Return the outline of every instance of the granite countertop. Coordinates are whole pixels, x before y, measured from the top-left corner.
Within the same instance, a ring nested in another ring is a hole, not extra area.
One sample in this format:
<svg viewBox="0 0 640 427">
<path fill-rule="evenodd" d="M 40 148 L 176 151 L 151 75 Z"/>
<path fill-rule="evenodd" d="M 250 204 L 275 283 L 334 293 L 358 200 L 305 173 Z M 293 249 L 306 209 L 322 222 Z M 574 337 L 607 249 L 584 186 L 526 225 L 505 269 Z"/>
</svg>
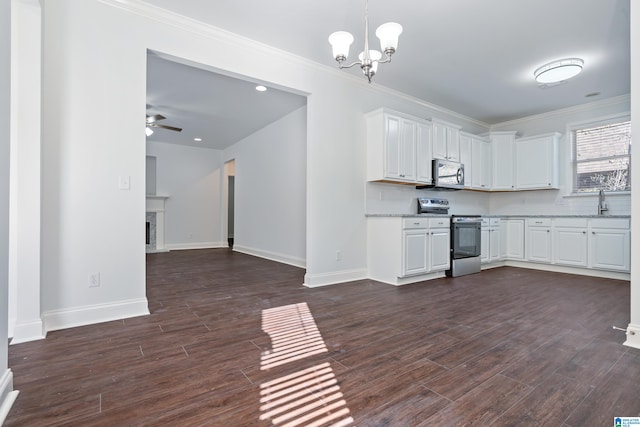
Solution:
<svg viewBox="0 0 640 427">
<path fill-rule="evenodd" d="M 569 215 L 480 215 L 485 218 L 616 218 L 629 219 L 631 215 L 601 215 L 603 216 L 595 215 L 573 215 L 567 214 Z M 377 214 L 365 214 L 366 217 L 398 217 L 402 218 L 423 217 L 430 217 L 439 218 L 452 216 L 448 214 L 397 214 L 389 213 L 383 214 L 379 213 Z"/>
</svg>

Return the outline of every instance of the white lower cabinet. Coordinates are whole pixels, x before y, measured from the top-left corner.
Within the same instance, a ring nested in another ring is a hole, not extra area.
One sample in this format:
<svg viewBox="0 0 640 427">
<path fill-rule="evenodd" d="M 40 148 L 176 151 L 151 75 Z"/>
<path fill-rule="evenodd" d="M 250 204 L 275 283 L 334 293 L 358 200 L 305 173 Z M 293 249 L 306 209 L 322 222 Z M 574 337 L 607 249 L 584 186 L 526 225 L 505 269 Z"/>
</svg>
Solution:
<svg viewBox="0 0 640 427">
<path fill-rule="evenodd" d="M 368 218 L 367 225 L 367 235 L 368 245 L 367 258 L 369 275 L 372 279 L 397 285 L 420 280 L 422 275 L 441 272 L 450 268 L 450 221 L 448 217 L 390 217 L 382 216 Z"/>
<path fill-rule="evenodd" d="M 526 244 L 525 257 L 527 261 L 535 262 L 548 263 L 552 263 L 551 240 L 551 218 L 540 218 L 538 219 L 527 219 L 525 240 Z"/>
<path fill-rule="evenodd" d="M 503 221 L 503 225 L 501 233 L 503 249 L 502 251 L 503 257 L 507 259 L 522 260 L 524 259 L 525 247 L 524 219 L 507 219 Z"/>
<path fill-rule="evenodd" d="M 481 235 L 481 263 L 495 262 L 501 259 L 501 234 L 500 230 L 501 222 L 500 218 L 482 218 Z"/>
<path fill-rule="evenodd" d="M 450 235 L 449 219 L 443 220 L 436 220 L 432 219 L 430 223 L 430 263 L 429 267 L 431 272 L 448 270 L 450 267 L 450 246 L 451 242 Z M 446 227 L 443 226 L 446 221 Z"/>
<path fill-rule="evenodd" d="M 587 219 L 581 218 L 562 219 L 556 218 L 553 223 L 552 239 L 554 251 L 554 255 L 553 259 L 555 264 L 565 265 L 579 267 L 587 267 Z"/>
<path fill-rule="evenodd" d="M 427 229 L 410 230 L 403 230 L 403 253 L 402 276 L 427 273 L 429 269 L 428 261 L 429 243 L 429 238 Z"/>
<path fill-rule="evenodd" d="M 619 271 L 625 272 L 630 271 L 630 241 L 629 220 L 625 219 L 594 219 L 590 221 L 588 237 L 589 243 L 588 253 L 589 255 L 588 264 L 590 268 Z"/>
<path fill-rule="evenodd" d="M 403 225 L 403 241 L 402 268 L 401 277 L 447 270 L 450 265 L 450 227 L 449 219 L 429 218 L 419 218 L 417 219 L 405 219 Z"/>
</svg>

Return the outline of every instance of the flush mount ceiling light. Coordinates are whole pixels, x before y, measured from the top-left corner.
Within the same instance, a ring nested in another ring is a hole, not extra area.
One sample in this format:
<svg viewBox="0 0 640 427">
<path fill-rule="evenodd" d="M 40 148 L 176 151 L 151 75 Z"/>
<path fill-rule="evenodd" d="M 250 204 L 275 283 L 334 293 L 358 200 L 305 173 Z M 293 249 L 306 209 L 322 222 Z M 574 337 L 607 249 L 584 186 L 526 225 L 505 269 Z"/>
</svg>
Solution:
<svg viewBox="0 0 640 427">
<path fill-rule="evenodd" d="M 267 90 L 267 88 L 266 87 L 262 85 L 259 85 L 255 87 L 256 91 L 263 92 Z"/>
<path fill-rule="evenodd" d="M 555 83 L 565 81 L 575 76 L 581 72 L 584 64 L 583 60 L 579 58 L 568 58 L 550 62 L 542 66 L 535 70 L 534 75 L 537 82 L 543 84 Z"/>
<path fill-rule="evenodd" d="M 328 40 L 332 47 L 333 55 L 339 65 L 340 69 L 354 67 L 352 66 L 359 65 L 370 83 L 372 78 L 376 73 L 378 64 L 390 62 L 392 54 L 396 51 L 398 43 L 398 38 L 403 29 L 401 25 L 394 22 L 390 22 L 383 24 L 377 28 L 376 35 L 380 40 L 381 48 L 385 55 L 385 59 L 382 59 L 382 53 L 376 50 L 370 50 L 368 40 L 368 1 L 365 0 L 365 28 L 364 49 L 359 56 L 359 60 L 348 65 L 344 65 L 349 53 L 349 49 L 354 40 L 353 36 L 349 33 L 344 31 L 338 31 L 331 34 Z"/>
</svg>

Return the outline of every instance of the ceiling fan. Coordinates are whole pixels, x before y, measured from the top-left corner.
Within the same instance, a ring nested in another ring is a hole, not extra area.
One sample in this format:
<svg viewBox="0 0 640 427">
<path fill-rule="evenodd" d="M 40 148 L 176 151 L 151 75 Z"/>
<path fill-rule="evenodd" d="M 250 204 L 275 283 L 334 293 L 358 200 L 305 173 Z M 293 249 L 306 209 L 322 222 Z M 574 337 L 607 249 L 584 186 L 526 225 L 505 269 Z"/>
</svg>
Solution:
<svg viewBox="0 0 640 427">
<path fill-rule="evenodd" d="M 146 115 L 146 132 L 149 137 L 153 132 L 152 128 L 160 128 L 178 132 L 182 132 L 182 128 L 161 124 L 157 123 L 157 121 L 166 119 L 166 117 L 160 114 L 156 114 L 152 115 Z"/>
</svg>

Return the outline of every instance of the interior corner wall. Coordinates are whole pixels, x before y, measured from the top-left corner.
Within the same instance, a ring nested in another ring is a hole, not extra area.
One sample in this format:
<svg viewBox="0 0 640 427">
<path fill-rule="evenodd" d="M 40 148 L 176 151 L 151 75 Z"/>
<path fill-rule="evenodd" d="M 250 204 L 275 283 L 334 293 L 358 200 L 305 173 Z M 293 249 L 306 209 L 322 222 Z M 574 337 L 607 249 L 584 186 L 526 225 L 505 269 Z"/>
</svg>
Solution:
<svg viewBox="0 0 640 427">
<path fill-rule="evenodd" d="M 11 371 L 8 366 L 8 282 L 9 200 L 10 117 L 11 41 L 11 0 L 1 0 L 0 5 L 0 405 L 3 405 L 7 397 L 13 390 Z"/>
<path fill-rule="evenodd" d="M 158 142 L 147 142 L 147 154 L 156 158 L 156 195 L 168 196 L 165 203 L 165 247 L 169 250 L 207 248 L 225 246 L 220 228 L 221 220 L 221 185 L 223 173 L 222 151 L 200 147 L 194 147 Z"/>
<path fill-rule="evenodd" d="M 146 103 L 146 49 L 135 42 L 135 24 L 111 7 L 96 1 L 63 0 L 42 3 L 43 28 L 42 135 L 41 296 L 43 315 L 46 331 L 140 315 L 148 314 L 145 281 L 145 138 L 143 123 Z M 99 287 L 90 287 L 90 275 L 99 274 Z M 128 180 L 131 185 L 122 187 L 120 182 Z"/>
<path fill-rule="evenodd" d="M 224 160 L 235 160 L 234 185 L 234 250 L 259 256 L 302 267 L 306 265 L 306 134 L 307 108 L 302 107 L 240 141 L 224 151 Z"/>
<path fill-rule="evenodd" d="M 636 262 L 631 264 L 630 323 L 627 330 L 634 332 L 633 336 L 628 332 L 626 344 L 640 349 L 640 265 Z M 631 177 L 632 181 L 631 231 L 632 235 L 631 244 L 631 259 L 638 259 L 640 252 L 640 173 L 634 170 Z M 640 76 L 640 4 L 631 1 L 630 9 L 631 29 L 631 76 Z M 631 93 L 632 135 L 640 135 L 640 79 L 632 77 L 631 86 Z M 640 165 L 640 150 L 632 150 L 632 165 Z"/>
</svg>

